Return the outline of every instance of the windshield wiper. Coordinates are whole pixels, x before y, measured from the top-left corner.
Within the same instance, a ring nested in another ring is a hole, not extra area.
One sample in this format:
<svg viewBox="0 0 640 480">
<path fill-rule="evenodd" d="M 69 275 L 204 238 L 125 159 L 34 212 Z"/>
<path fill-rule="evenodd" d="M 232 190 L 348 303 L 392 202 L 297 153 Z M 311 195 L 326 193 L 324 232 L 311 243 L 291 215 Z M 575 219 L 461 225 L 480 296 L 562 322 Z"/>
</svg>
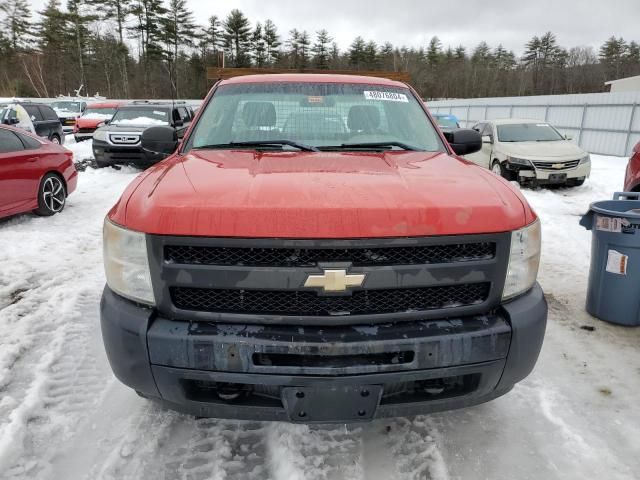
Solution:
<svg viewBox="0 0 640 480">
<path fill-rule="evenodd" d="M 381 142 L 353 143 L 347 143 L 339 145 L 319 147 L 321 149 L 362 149 L 385 150 L 390 150 L 396 147 L 409 151 L 418 151 L 422 149 L 399 141 L 383 141 Z"/>
<path fill-rule="evenodd" d="M 258 140 L 256 141 L 230 142 L 223 144 L 215 144 L 192 147 L 195 149 L 228 149 L 242 147 L 256 147 L 281 146 L 290 146 L 298 149 L 302 151 L 315 152 L 320 152 L 318 148 L 289 140 Z"/>
</svg>

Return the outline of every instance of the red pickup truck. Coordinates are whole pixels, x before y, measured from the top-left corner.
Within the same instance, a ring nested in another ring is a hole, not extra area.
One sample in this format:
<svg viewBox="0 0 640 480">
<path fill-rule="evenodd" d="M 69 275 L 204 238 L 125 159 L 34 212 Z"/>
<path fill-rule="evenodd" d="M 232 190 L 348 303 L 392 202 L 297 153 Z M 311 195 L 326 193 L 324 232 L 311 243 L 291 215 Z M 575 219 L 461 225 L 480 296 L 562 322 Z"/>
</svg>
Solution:
<svg viewBox="0 0 640 480">
<path fill-rule="evenodd" d="M 384 79 L 354 76 L 296 74 L 248 76 L 221 81 L 213 87 L 188 132 L 180 142 L 173 128 L 159 125 L 145 130 L 141 142 L 146 150 L 169 157 L 140 175 L 127 189 L 105 219 L 104 242 L 107 284 L 101 302 L 101 326 L 107 354 L 116 377 L 142 395 L 193 415 L 312 423 L 364 421 L 380 417 L 416 414 L 469 406 L 502 396 L 533 370 L 543 341 L 548 307 L 536 279 L 540 252 L 540 222 L 517 188 L 495 175 L 457 156 L 479 150 L 482 138 L 473 130 L 453 129 L 442 134 L 415 92 L 408 85 Z"/>
</svg>

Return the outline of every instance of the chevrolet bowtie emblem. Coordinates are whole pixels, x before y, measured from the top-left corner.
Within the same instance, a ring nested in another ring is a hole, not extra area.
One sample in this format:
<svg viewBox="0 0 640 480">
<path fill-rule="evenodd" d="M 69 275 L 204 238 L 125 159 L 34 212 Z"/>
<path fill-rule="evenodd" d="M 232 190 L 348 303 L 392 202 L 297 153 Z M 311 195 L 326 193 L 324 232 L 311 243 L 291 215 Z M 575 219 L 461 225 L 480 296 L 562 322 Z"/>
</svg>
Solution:
<svg viewBox="0 0 640 480">
<path fill-rule="evenodd" d="M 565 165 L 562 163 L 557 163 L 552 165 L 552 168 L 557 169 L 562 169 Z"/>
<path fill-rule="evenodd" d="M 315 288 L 321 288 L 326 292 L 342 292 L 346 291 L 348 287 L 358 287 L 362 285 L 365 279 L 365 274 L 347 274 L 347 271 L 343 269 L 336 269 L 334 270 L 324 270 L 323 275 L 309 275 L 304 284 L 304 287 Z"/>
</svg>

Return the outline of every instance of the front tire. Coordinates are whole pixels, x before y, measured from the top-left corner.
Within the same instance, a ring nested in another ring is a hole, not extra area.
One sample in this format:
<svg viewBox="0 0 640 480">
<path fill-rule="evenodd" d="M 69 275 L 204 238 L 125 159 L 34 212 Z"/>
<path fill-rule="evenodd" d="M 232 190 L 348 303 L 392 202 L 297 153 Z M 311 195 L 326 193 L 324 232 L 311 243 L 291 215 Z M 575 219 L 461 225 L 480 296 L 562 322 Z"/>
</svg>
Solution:
<svg viewBox="0 0 640 480">
<path fill-rule="evenodd" d="M 54 136 L 53 134 L 50 141 L 52 142 L 52 143 L 60 145 L 61 143 L 60 137 L 58 135 L 54 134 Z"/>
<path fill-rule="evenodd" d="M 48 173 L 43 178 L 40 184 L 38 192 L 38 208 L 34 210 L 34 214 L 41 216 L 50 216 L 60 212 L 64 209 L 66 202 L 66 187 L 64 181 L 57 175 L 53 173 Z"/>
</svg>

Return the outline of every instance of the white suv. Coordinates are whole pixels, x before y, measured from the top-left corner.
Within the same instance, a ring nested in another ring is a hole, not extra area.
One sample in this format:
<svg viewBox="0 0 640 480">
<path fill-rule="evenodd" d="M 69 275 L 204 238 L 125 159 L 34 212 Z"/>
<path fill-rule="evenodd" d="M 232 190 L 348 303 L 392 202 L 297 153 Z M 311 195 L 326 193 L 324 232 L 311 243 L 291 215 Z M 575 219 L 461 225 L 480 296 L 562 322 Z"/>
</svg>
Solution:
<svg viewBox="0 0 640 480">
<path fill-rule="evenodd" d="M 572 186 L 581 186 L 590 175 L 591 165 L 589 154 L 560 133 L 548 123 L 536 120 L 503 119 L 479 122 L 471 128 L 481 133 L 483 142 L 482 149 L 476 153 L 464 157 L 510 180 L 516 180 L 523 184 L 562 184 Z"/>
</svg>

